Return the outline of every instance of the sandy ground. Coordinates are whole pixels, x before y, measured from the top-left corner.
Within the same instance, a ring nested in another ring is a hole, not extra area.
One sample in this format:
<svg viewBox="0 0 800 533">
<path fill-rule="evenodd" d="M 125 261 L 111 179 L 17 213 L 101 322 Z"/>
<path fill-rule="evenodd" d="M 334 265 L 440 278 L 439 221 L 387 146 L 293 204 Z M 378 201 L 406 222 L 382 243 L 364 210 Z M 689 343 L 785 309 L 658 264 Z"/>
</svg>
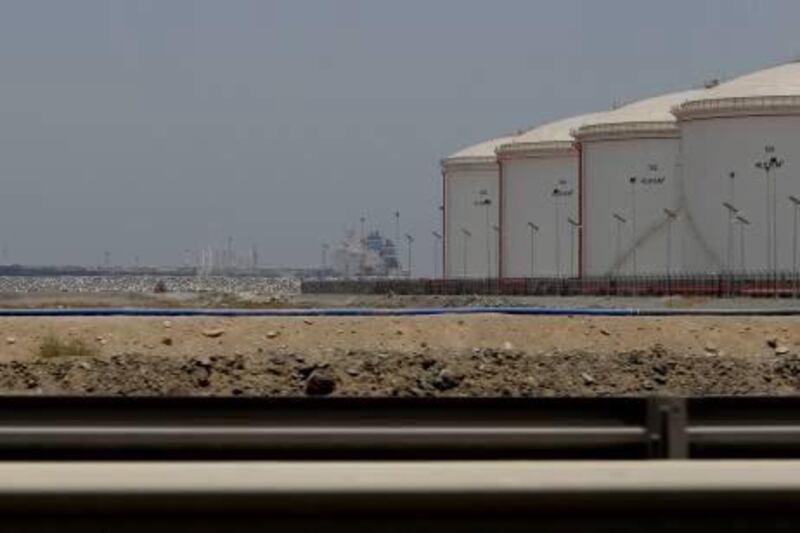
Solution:
<svg viewBox="0 0 800 533">
<path fill-rule="evenodd" d="M 487 314 L 463 316 L 348 318 L 104 318 L 0 318 L 0 391 L 5 393 L 146 394 L 237 394 L 271 395 L 306 394 L 373 395 L 547 395 L 674 394 L 796 394 L 800 386 L 800 318 L 688 318 L 526 317 Z M 49 336 L 63 340 L 80 339 L 97 349 L 96 356 L 42 358 L 37 352 L 41 342 Z"/>
<path fill-rule="evenodd" d="M 644 318 L 513 316 L 487 314 L 425 317 L 323 318 L 124 318 L 120 317 L 72 318 L 0 318 L 0 394 L 249 395 L 314 395 L 381 396 L 475 395 L 570 396 L 677 394 L 800 394 L 800 318 L 696 317 Z M 274 297 L 222 294 L 31 293 L 0 296 L 0 307 L 243 307 L 247 308 L 314 307 L 409 307 L 499 305 L 669 308 L 770 308 L 795 306 L 793 300 L 680 298 L 554 298 L 520 297 L 340 295 L 291 295 Z M 80 340 L 92 349 L 93 355 L 42 357 L 38 349 L 48 337 L 61 341 Z"/>
<path fill-rule="evenodd" d="M 280 351 L 322 356 L 344 350 L 405 353 L 446 351 L 451 352 L 492 349 L 534 354 L 580 351 L 602 355 L 660 346 L 672 352 L 756 357 L 775 353 L 776 346 L 791 352 L 800 352 L 800 318 L 750 317 L 740 318 L 690 317 L 649 318 L 513 316 L 482 314 L 421 317 L 309 317 L 272 318 L 268 317 L 222 318 L 175 317 L 170 319 L 125 317 L 60 317 L 56 318 L 0 317 L 0 360 L 35 358 L 40 344 L 49 335 L 65 340 L 78 338 L 93 346 L 104 356 L 136 353 L 161 356 L 246 355 Z"/>
</svg>

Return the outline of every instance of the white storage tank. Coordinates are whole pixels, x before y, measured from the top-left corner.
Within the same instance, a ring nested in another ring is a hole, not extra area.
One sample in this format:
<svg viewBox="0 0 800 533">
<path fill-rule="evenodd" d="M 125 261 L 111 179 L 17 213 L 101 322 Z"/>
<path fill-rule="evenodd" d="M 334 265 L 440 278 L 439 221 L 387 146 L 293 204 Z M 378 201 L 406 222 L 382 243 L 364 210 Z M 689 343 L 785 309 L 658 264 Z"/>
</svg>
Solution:
<svg viewBox="0 0 800 533">
<path fill-rule="evenodd" d="M 688 219 L 693 238 L 693 248 L 687 258 L 687 269 L 704 272 L 791 271 L 796 265 L 796 216 L 800 194 L 800 72 L 800 63 L 789 63 L 743 76 L 719 85 L 675 108 L 682 134 L 682 155 Z"/>
<path fill-rule="evenodd" d="M 442 160 L 441 164 L 444 183 L 444 266 L 445 278 L 484 278 L 497 276 L 499 264 L 499 168 L 495 153 L 497 147 L 512 140 L 513 135 L 490 140 L 464 149 Z"/>
<path fill-rule="evenodd" d="M 581 148 L 583 180 L 582 199 L 584 215 L 583 248 L 583 275 L 592 276 L 656 274 L 661 275 L 678 271 L 681 267 L 681 227 L 683 215 L 681 211 L 679 159 L 680 133 L 671 110 L 674 106 L 699 95 L 701 91 L 687 91 L 650 98 L 626 105 L 605 114 L 597 121 L 587 123 L 573 132 Z"/>
<path fill-rule="evenodd" d="M 520 135 L 497 149 L 501 180 L 501 270 L 503 277 L 512 278 L 535 277 L 569 277 L 578 275 L 580 259 L 579 241 L 580 235 L 580 216 L 578 200 L 579 157 L 571 131 L 590 120 L 596 120 L 600 115 L 592 114 L 568 118 L 540 126 Z"/>
</svg>

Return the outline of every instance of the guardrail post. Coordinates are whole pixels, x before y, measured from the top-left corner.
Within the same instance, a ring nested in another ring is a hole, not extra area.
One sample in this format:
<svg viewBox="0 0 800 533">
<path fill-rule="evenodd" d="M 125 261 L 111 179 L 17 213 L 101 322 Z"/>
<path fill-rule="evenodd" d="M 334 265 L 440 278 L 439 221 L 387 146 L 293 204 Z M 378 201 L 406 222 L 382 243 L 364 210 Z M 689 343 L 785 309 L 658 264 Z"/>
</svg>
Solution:
<svg viewBox="0 0 800 533">
<path fill-rule="evenodd" d="M 685 398 L 651 398 L 648 403 L 647 420 L 648 435 L 650 452 L 650 459 L 689 459 L 688 422 L 687 403 Z"/>
</svg>

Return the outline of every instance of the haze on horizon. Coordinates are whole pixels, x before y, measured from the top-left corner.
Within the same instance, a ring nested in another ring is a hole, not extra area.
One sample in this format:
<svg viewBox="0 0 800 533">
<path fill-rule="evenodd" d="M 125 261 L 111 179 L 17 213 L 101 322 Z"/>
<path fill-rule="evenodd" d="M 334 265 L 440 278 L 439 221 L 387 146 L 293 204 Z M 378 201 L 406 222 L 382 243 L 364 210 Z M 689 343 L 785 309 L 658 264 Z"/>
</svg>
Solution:
<svg viewBox="0 0 800 533">
<path fill-rule="evenodd" d="M 440 227 L 441 187 L 438 160 L 461 147 L 551 119 L 608 108 L 613 104 L 727 77 L 800 57 L 796 28 L 800 6 L 795 0 L 503 0 L 492 2 L 465 0 L 339 0 L 335 1 L 181 0 L 8 0 L 0 6 L 0 243 L 7 245 L 11 262 L 30 264 L 98 264 L 105 249 L 120 264 L 181 264 L 184 250 L 224 245 L 230 235 L 243 250 L 256 243 L 264 265 L 317 266 L 322 242 L 334 242 L 361 217 L 393 237 L 392 212 L 401 210 L 402 231 L 415 235 L 415 273 L 433 272 L 433 231 Z"/>
</svg>

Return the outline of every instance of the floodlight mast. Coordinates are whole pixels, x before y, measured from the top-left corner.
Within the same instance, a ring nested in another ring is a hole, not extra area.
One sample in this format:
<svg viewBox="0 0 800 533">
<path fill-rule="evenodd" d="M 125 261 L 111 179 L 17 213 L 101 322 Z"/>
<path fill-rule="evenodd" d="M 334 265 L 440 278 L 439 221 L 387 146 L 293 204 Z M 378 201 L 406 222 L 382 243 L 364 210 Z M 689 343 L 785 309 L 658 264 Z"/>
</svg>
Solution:
<svg viewBox="0 0 800 533">
<path fill-rule="evenodd" d="M 321 277 L 325 276 L 327 272 L 327 257 L 330 246 L 328 243 L 322 243 L 321 247 L 322 251 Z"/>
<path fill-rule="evenodd" d="M 531 244 L 530 267 L 530 277 L 533 278 L 535 277 L 535 236 L 540 230 L 539 226 L 534 223 L 529 221 L 527 224 L 531 231 Z"/>
<path fill-rule="evenodd" d="M 437 231 L 431 231 L 434 238 L 434 268 L 433 272 L 434 276 L 434 279 L 438 278 L 439 250 L 442 245 L 443 247 L 443 235 Z M 442 248 L 442 254 L 444 251 Z M 444 272 L 442 276 L 444 278 Z"/>
<path fill-rule="evenodd" d="M 411 262 L 412 256 L 412 245 L 414 241 L 413 236 L 407 233 L 405 237 L 407 241 L 407 251 L 408 257 L 407 255 L 408 265 L 408 277 L 411 278 L 412 276 L 412 266 Z"/>
<path fill-rule="evenodd" d="M 622 242 L 621 238 L 622 230 L 623 225 L 627 224 L 627 219 L 621 215 L 613 211 L 612 216 L 617 222 L 616 227 L 617 231 L 616 240 L 616 259 L 619 263 L 621 269 L 622 263 Z"/>
<path fill-rule="evenodd" d="M 567 220 L 570 225 L 570 272 L 573 277 L 577 276 L 576 275 L 575 268 L 575 247 L 576 231 L 582 227 L 580 223 L 579 223 L 571 217 L 568 217 Z"/>
<path fill-rule="evenodd" d="M 563 198 L 571 197 L 575 190 L 571 188 L 567 188 L 568 182 L 564 179 L 559 179 L 557 185 L 553 190 L 551 195 L 554 200 L 555 206 L 555 252 L 557 277 L 562 278 L 561 257 L 561 204 Z"/>
<path fill-rule="evenodd" d="M 755 168 L 764 171 L 765 176 L 767 217 L 767 267 L 775 276 L 777 269 L 777 219 L 776 215 L 777 207 L 777 195 L 776 191 L 777 187 L 776 180 L 773 171 L 780 168 L 784 165 L 785 161 L 781 158 L 775 155 L 775 146 L 771 145 L 767 145 L 764 149 L 764 158 L 755 163 Z"/>
<path fill-rule="evenodd" d="M 637 197 L 636 193 L 637 191 L 636 184 L 640 181 L 638 177 L 632 176 L 628 178 L 630 186 L 631 202 L 632 252 L 632 263 L 633 275 L 636 276 L 638 272 L 637 247 Z"/>
<path fill-rule="evenodd" d="M 741 212 L 736 216 L 736 220 L 740 227 L 740 269 L 743 274 L 746 270 L 745 237 L 745 228 L 751 224 L 749 220 Z"/>
<path fill-rule="evenodd" d="M 793 291 L 796 299 L 798 295 L 798 225 L 799 221 L 798 214 L 798 208 L 800 208 L 800 198 L 799 198 L 791 194 L 788 198 L 792 204 L 793 210 L 793 234 L 792 257 Z"/>
<path fill-rule="evenodd" d="M 499 252 L 500 244 L 499 246 L 501 229 L 500 226 L 495 224 L 496 225 L 492 225 L 492 229 L 494 233 L 495 237 L 495 245 L 493 248 L 494 252 L 493 264 L 497 266 L 497 271 L 499 274 Z"/>
<path fill-rule="evenodd" d="M 463 277 L 467 279 L 467 262 L 468 254 L 467 252 L 469 240 L 472 236 L 472 233 L 467 229 L 463 227 L 460 227 L 460 230 L 463 236 L 462 257 L 462 265 Z"/>
<path fill-rule="evenodd" d="M 733 226 L 735 218 L 739 211 L 739 209 L 729 202 L 722 202 L 722 206 L 726 209 L 728 215 L 727 220 L 728 231 L 727 238 L 726 263 L 726 269 L 729 274 L 733 272 L 733 251 L 734 243 Z"/>
<path fill-rule="evenodd" d="M 491 206 L 493 205 L 493 201 L 489 196 L 489 192 L 485 189 L 481 189 L 478 193 L 479 199 L 474 202 L 474 205 L 480 207 L 480 206 L 485 207 L 485 222 L 486 244 L 486 258 L 487 278 L 492 278 L 491 267 L 492 262 L 491 243 Z"/>
<path fill-rule="evenodd" d="M 667 218 L 667 229 L 666 252 L 666 268 L 665 268 L 668 281 L 671 285 L 672 248 L 672 224 L 677 218 L 677 211 L 674 211 L 668 208 L 663 208 L 663 212 Z"/>
</svg>

